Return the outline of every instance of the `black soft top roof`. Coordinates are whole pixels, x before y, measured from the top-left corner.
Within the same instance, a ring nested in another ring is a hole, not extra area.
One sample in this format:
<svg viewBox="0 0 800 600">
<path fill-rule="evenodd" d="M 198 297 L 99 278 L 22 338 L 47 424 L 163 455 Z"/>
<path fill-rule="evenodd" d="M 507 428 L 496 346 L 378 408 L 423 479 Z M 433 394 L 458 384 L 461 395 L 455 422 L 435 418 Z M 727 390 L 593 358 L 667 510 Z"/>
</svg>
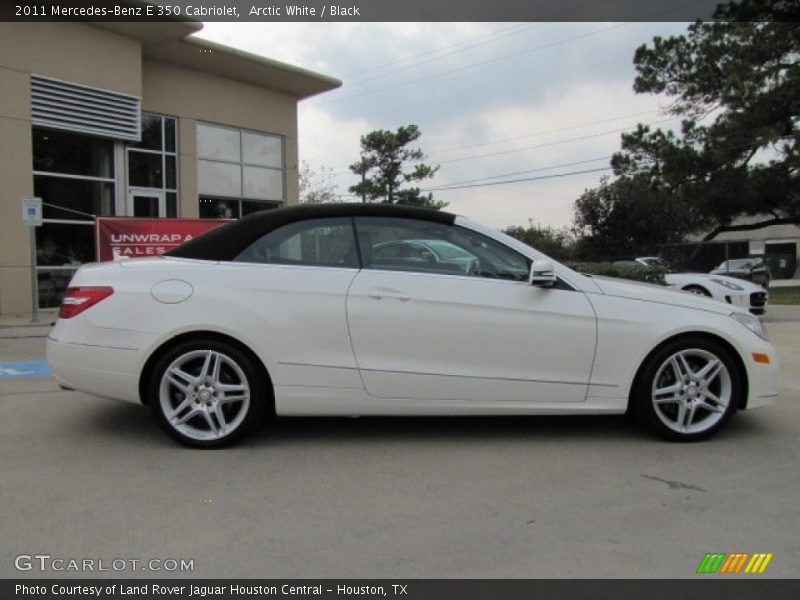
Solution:
<svg viewBox="0 0 800 600">
<path fill-rule="evenodd" d="M 299 221 L 321 218 L 371 216 L 418 219 L 436 222 L 449 225 L 454 223 L 455 215 L 439 211 L 386 204 L 371 204 L 347 203 L 336 204 L 304 205 L 258 212 L 212 230 L 165 253 L 167 256 L 205 260 L 224 261 L 232 260 L 259 238 L 267 233 L 285 225 Z"/>
</svg>

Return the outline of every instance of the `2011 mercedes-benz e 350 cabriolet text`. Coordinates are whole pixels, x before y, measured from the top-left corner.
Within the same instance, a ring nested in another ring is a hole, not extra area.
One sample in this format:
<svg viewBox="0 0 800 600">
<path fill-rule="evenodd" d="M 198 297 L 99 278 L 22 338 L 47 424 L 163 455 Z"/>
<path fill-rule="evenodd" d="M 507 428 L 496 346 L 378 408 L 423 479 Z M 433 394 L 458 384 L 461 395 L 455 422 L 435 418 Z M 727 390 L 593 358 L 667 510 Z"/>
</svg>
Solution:
<svg viewBox="0 0 800 600">
<path fill-rule="evenodd" d="M 48 342 L 48 358 L 61 384 L 90 394 L 148 405 L 163 428 L 177 440 L 195 446 L 216 446 L 235 440 L 267 415 L 485 415 L 634 413 L 642 423 L 673 440 L 700 440 L 720 430 L 737 410 L 765 405 L 775 398 L 776 355 L 758 318 L 729 304 L 666 288 L 578 274 L 504 234 L 453 214 L 385 205 L 348 204 L 294 207 L 254 214 L 198 237 L 161 257 L 86 265 L 75 274 Z"/>
</svg>

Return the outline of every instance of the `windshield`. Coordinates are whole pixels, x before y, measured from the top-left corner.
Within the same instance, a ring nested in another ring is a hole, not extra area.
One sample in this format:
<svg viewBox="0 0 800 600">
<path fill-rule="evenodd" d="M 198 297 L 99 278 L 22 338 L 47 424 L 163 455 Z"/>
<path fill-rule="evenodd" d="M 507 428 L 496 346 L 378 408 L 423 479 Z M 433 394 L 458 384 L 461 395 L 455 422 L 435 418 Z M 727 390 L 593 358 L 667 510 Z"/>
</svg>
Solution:
<svg viewBox="0 0 800 600">
<path fill-rule="evenodd" d="M 734 259 L 723 262 L 718 268 L 721 269 L 727 269 L 734 270 L 745 269 L 749 269 L 753 267 L 756 261 L 749 259 Z"/>
</svg>

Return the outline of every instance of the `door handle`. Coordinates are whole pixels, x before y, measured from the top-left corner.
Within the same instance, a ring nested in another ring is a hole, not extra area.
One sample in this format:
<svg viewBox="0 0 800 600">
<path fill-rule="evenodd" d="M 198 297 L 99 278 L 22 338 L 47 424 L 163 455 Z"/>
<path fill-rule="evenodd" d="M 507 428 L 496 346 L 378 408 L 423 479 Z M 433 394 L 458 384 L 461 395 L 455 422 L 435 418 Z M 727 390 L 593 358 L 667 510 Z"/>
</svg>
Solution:
<svg viewBox="0 0 800 600">
<path fill-rule="evenodd" d="M 390 299 L 395 299 L 404 302 L 410 300 L 410 296 L 398 290 L 386 288 L 373 288 L 368 293 L 369 297 L 377 300 Z"/>
</svg>

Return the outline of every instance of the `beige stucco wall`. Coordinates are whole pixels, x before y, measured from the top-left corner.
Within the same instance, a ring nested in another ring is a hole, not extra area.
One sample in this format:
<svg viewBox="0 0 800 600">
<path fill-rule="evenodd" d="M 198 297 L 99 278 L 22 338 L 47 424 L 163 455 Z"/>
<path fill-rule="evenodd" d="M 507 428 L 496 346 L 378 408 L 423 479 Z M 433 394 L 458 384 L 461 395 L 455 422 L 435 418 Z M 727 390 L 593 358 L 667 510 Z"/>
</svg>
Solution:
<svg viewBox="0 0 800 600">
<path fill-rule="evenodd" d="M 180 216 L 189 218 L 198 216 L 198 200 L 196 166 L 196 122 L 201 121 L 281 135 L 285 137 L 286 189 L 287 204 L 297 204 L 299 195 L 298 184 L 297 102 L 293 96 L 253 85 L 163 63 L 147 60 L 143 64 L 143 111 L 179 117 Z"/>
</svg>

